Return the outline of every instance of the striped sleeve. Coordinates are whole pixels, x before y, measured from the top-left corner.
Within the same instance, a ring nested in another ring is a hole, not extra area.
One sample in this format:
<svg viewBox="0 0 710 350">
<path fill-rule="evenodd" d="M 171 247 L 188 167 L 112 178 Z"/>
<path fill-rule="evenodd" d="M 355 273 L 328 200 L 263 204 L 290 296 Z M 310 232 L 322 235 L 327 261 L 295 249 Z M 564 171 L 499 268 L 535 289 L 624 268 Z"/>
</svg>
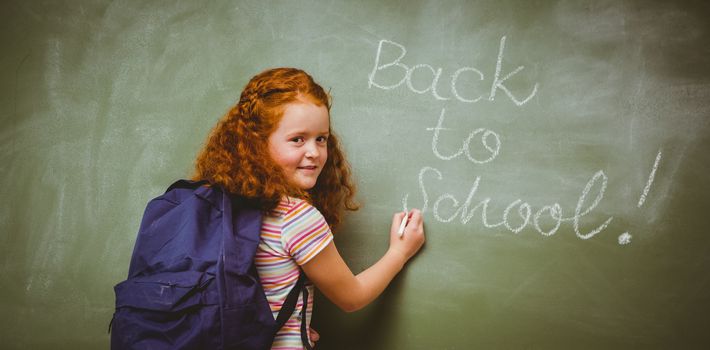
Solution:
<svg viewBox="0 0 710 350">
<path fill-rule="evenodd" d="M 283 248 L 291 255 L 298 265 L 304 265 L 324 249 L 333 240 L 333 236 L 329 227 L 322 214 L 314 207 L 306 201 L 300 200 L 285 213 L 281 236 Z"/>
</svg>

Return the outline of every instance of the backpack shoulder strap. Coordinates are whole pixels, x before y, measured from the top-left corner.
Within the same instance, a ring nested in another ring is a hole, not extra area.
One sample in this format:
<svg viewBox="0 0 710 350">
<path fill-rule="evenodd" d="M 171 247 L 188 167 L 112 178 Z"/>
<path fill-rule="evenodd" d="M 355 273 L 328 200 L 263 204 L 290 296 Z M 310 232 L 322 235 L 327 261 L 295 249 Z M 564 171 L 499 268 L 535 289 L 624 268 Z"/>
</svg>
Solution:
<svg viewBox="0 0 710 350">
<path fill-rule="evenodd" d="M 295 309 L 301 290 L 306 289 L 305 284 L 306 278 L 305 274 L 301 269 L 299 278 L 295 286 L 291 290 L 287 296 L 277 317 L 276 322 L 276 330 L 278 331 L 287 321 L 293 313 Z M 305 300 L 304 303 L 308 303 Z"/>
<path fill-rule="evenodd" d="M 304 270 L 300 270 L 300 275 L 295 286 L 291 290 L 287 296 L 277 317 L 276 321 L 275 332 L 278 332 L 285 324 L 293 313 L 298 301 L 299 295 L 303 295 L 304 305 L 301 314 L 301 323 L 300 330 L 302 342 L 305 350 L 311 350 L 307 327 L 307 321 L 306 317 L 307 315 L 308 291 L 305 284 L 307 280 Z"/>
<path fill-rule="evenodd" d="M 180 179 L 171 184 L 165 192 L 166 193 L 176 188 L 190 189 L 194 189 L 193 190 L 209 183 L 207 180 L 194 181 L 192 180 Z"/>
</svg>

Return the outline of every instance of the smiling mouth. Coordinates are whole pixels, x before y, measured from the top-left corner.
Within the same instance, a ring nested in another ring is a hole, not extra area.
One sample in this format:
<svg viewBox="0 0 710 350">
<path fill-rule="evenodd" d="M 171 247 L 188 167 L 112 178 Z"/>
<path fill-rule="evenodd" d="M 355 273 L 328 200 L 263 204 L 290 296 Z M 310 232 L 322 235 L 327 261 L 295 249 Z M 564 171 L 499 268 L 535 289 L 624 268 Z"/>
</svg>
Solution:
<svg viewBox="0 0 710 350">
<path fill-rule="evenodd" d="M 305 170 L 316 170 L 317 168 L 317 166 L 300 166 L 302 167 L 298 167 L 298 169 Z"/>
</svg>

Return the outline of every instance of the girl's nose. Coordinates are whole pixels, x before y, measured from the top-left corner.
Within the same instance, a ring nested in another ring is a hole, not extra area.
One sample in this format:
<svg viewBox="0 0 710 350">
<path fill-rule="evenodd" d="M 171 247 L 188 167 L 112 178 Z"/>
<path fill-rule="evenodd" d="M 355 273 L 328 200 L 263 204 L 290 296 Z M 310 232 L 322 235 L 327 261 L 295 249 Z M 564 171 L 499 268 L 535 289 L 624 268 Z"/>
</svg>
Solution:
<svg viewBox="0 0 710 350">
<path fill-rule="evenodd" d="M 309 158 L 315 158 L 319 156 L 319 152 L 318 147 L 317 145 L 313 143 L 309 143 L 308 147 L 306 151 L 306 157 Z"/>
</svg>

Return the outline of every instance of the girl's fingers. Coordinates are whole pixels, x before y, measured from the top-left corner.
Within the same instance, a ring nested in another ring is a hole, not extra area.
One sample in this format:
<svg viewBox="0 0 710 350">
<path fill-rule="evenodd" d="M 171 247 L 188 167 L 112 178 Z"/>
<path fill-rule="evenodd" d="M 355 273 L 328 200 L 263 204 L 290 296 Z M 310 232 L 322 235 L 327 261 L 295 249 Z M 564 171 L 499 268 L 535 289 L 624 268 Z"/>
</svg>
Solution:
<svg viewBox="0 0 710 350">
<path fill-rule="evenodd" d="M 392 232 L 396 232 L 398 229 L 401 223 L 401 222 L 404 218 L 405 213 L 403 212 L 397 212 L 399 213 L 395 213 L 392 220 L 391 231 Z"/>
<path fill-rule="evenodd" d="M 309 327 L 309 339 L 313 342 L 317 342 L 320 338 L 319 334 L 312 328 Z"/>
<path fill-rule="evenodd" d="M 417 209 L 413 209 L 410 213 L 411 213 L 411 220 L 417 224 L 417 225 L 420 224 L 423 220 L 421 213 L 421 211 Z"/>
</svg>

